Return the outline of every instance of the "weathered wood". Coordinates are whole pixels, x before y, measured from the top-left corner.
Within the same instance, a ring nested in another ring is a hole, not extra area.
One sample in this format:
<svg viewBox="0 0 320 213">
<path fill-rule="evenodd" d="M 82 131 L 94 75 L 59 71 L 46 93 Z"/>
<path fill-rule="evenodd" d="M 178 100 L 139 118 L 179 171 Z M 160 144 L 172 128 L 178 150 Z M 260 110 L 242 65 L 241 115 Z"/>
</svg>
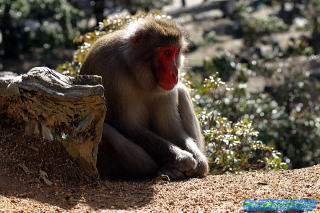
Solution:
<svg viewBox="0 0 320 213">
<path fill-rule="evenodd" d="M 102 80 L 100 76 L 83 76 L 71 77 L 65 76 L 46 67 L 37 67 L 32 69 L 26 74 L 18 76 L 7 75 L 0 75 L 0 112 L 4 112 L 14 119 L 25 123 L 25 133 L 29 135 L 32 134 L 40 135 L 48 139 L 53 139 L 61 142 L 71 156 L 86 170 L 92 174 L 97 174 L 96 162 L 98 149 L 102 134 L 102 130 L 106 111 L 104 96 L 104 89 L 102 85 Z"/>
</svg>

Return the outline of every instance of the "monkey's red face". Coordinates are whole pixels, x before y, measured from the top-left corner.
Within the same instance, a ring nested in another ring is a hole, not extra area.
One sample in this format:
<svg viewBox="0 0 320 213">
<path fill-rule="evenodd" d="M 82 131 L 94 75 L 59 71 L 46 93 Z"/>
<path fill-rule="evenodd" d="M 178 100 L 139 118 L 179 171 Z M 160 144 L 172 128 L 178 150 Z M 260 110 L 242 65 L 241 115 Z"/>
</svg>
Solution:
<svg viewBox="0 0 320 213">
<path fill-rule="evenodd" d="M 178 63 L 180 52 L 180 47 L 176 46 L 165 46 L 159 48 L 156 54 L 156 62 L 157 60 L 159 66 L 158 81 L 158 85 L 165 90 L 170 90 L 174 88 L 174 87 L 178 82 Z"/>
</svg>

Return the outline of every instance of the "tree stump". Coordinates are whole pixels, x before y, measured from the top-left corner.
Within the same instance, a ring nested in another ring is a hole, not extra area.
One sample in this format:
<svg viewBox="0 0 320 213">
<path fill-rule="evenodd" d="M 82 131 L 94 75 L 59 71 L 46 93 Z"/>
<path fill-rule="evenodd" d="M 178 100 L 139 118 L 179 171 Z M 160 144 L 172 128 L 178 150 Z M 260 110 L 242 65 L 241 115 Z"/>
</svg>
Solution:
<svg viewBox="0 0 320 213">
<path fill-rule="evenodd" d="M 25 135 L 34 135 L 61 142 L 69 154 L 78 162 L 80 166 L 93 175 L 99 174 L 96 167 L 98 148 L 101 139 L 106 109 L 104 95 L 104 89 L 102 85 L 102 78 L 99 76 L 84 76 L 68 77 L 46 67 L 37 67 L 32 69 L 26 74 L 18 76 L 12 75 L 8 73 L 0 75 L 0 113 L 4 113 L 18 122 L 25 124 Z"/>
</svg>

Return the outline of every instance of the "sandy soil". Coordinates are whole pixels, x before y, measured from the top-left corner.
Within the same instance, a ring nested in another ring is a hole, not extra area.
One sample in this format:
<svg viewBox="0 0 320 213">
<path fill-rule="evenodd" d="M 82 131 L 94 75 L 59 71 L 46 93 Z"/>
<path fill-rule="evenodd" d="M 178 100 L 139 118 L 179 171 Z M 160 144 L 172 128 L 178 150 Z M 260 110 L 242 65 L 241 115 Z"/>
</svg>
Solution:
<svg viewBox="0 0 320 213">
<path fill-rule="evenodd" d="M 0 114 L 0 212 L 117 212 L 243 212 L 242 205 L 244 199 L 276 198 L 281 199 L 301 198 L 320 199 L 320 166 L 290 171 L 264 172 L 255 172 L 233 175 L 223 175 L 211 176 L 201 179 L 192 179 L 176 182 L 170 182 L 160 179 L 131 182 L 125 181 L 101 181 L 88 176 L 71 161 L 63 149 L 58 143 L 23 136 L 23 131 L 11 121 Z M 312 212 L 320 212 L 320 204 L 317 209 Z"/>
</svg>

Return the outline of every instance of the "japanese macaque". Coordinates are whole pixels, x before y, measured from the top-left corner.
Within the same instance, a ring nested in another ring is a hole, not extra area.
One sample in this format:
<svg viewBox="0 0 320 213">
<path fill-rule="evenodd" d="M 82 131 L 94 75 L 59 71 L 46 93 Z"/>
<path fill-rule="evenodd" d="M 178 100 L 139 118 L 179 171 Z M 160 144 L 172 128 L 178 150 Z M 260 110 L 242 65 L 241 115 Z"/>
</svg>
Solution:
<svg viewBox="0 0 320 213">
<path fill-rule="evenodd" d="M 91 75 L 101 75 L 103 79 L 103 85 L 105 89 L 107 112 L 102 139 L 99 149 L 97 167 L 102 178 L 116 178 L 127 179 L 153 177 L 157 175 L 165 175 L 174 180 L 190 177 L 205 177 L 208 172 L 208 163 L 204 153 L 204 142 L 199 123 L 194 112 L 192 101 L 187 88 L 177 81 L 183 58 L 182 51 L 186 46 L 183 34 L 173 20 L 166 18 L 147 17 L 132 22 L 122 29 L 106 35 L 100 38 L 94 43 L 81 68 L 80 74 Z"/>
</svg>

